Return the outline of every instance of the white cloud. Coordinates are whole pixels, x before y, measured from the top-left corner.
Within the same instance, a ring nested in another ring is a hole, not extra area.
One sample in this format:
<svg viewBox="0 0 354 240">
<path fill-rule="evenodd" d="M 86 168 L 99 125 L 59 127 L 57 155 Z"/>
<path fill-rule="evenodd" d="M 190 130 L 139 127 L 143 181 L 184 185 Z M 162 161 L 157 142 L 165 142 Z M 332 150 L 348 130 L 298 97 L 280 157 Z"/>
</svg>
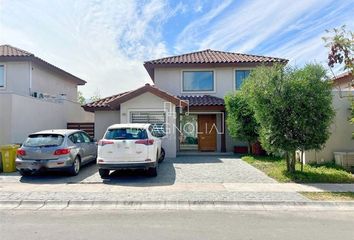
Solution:
<svg viewBox="0 0 354 240">
<path fill-rule="evenodd" d="M 326 35 L 325 30 L 340 26 L 344 24 L 348 26 L 348 29 L 354 29 L 354 24 L 352 21 L 351 15 L 346 14 L 345 11 L 348 7 L 345 3 L 336 7 L 332 6 L 323 14 L 321 18 L 311 20 L 306 18 L 301 18 L 289 27 L 291 29 L 299 29 L 298 33 L 291 39 L 282 44 L 280 44 L 275 48 L 264 51 L 265 54 L 275 56 L 290 58 L 290 64 L 301 65 L 311 62 L 316 62 L 327 66 L 327 53 L 328 51 L 325 47 L 325 43 L 322 38 L 322 37 Z M 324 13 L 323 9 L 318 9 L 319 13 Z"/>
<path fill-rule="evenodd" d="M 215 49 L 223 49 L 238 48 L 236 50 L 240 52 L 248 52 L 279 31 L 285 28 L 294 21 L 311 9 L 315 9 L 320 4 L 324 7 L 329 1 L 310 0 L 304 1 L 269 1 L 257 0 L 255 1 L 246 1 L 242 4 L 234 5 L 232 10 L 222 14 L 224 9 L 222 5 L 208 13 L 206 13 L 202 20 L 197 20 L 186 27 L 179 37 L 181 39 L 188 38 L 188 41 L 182 42 L 180 48 L 183 49 L 184 45 L 197 44 L 200 49 L 210 48 Z M 207 36 L 198 34 L 201 31 L 208 32 Z M 217 20 L 211 23 L 208 21 L 217 16 Z M 225 7 L 231 3 L 225 2 Z"/>
<path fill-rule="evenodd" d="M 170 2 L 163 0 L 107 0 L 103 1 L 87 0 L 72 0 L 49 1 L 33 0 L 29 1 L 13 0 L 0 0 L 0 44 L 8 43 L 29 51 L 57 66 L 88 81 L 82 89 L 86 97 L 92 96 L 98 88 L 103 97 L 134 88 L 151 81 L 143 65 L 143 61 L 160 57 L 173 53 L 181 53 L 208 48 L 277 56 L 291 59 L 293 63 L 300 65 L 307 61 L 314 60 L 323 63 L 327 57 L 321 38 L 324 29 L 340 26 L 344 22 L 353 29 L 354 25 L 351 12 L 352 0 L 337 1 L 333 0 L 308 0 L 304 1 L 282 0 L 266 1 L 262 0 L 244 1 L 212 1 L 207 4 L 203 1 L 187 2 Z M 171 19 L 185 25 L 182 31 L 173 39 L 175 23 L 168 25 Z M 164 31 L 168 32 L 168 39 L 164 39 Z"/>
<path fill-rule="evenodd" d="M 178 52 L 182 52 L 189 51 L 197 46 L 200 40 L 206 33 L 201 29 L 207 28 L 211 21 L 224 11 L 232 2 L 231 0 L 226 0 L 212 8 L 212 10 L 205 13 L 202 17 L 195 20 L 185 27 L 184 29 L 177 37 L 175 49 Z"/>
<path fill-rule="evenodd" d="M 143 5 L 138 1 L 73 1 L 68 1 L 7 1 L 1 2 L 0 43 L 7 43 L 29 51 L 53 64 L 66 70 L 88 81 L 87 85 L 81 88 L 85 95 L 89 97 L 98 89 L 105 96 L 131 89 L 151 81 L 146 71 L 143 67 L 143 60 L 158 57 L 166 54 L 167 50 L 159 30 L 160 20 L 170 16 L 171 11 L 163 0 L 152 0 Z"/>
</svg>

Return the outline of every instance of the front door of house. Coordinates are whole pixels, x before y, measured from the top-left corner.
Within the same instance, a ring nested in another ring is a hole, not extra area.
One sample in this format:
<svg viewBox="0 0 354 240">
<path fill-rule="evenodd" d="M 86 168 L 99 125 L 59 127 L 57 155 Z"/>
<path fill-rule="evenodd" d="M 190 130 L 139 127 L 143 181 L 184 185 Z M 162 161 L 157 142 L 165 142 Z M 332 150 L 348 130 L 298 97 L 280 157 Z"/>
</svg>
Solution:
<svg viewBox="0 0 354 240">
<path fill-rule="evenodd" d="M 198 116 L 198 147 L 199 151 L 216 151 L 216 139 L 217 133 L 216 120 L 216 116 L 215 114 L 211 114 L 203 115 L 205 114 L 201 114 L 199 115 Z"/>
</svg>

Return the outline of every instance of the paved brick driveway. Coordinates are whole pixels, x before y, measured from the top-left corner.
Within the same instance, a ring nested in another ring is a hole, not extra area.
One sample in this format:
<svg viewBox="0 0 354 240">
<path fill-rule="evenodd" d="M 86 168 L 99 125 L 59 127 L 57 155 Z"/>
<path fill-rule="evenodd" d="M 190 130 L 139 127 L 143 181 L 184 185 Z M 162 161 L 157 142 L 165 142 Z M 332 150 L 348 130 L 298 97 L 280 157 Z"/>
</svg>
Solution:
<svg viewBox="0 0 354 240">
<path fill-rule="evenodd" d="M 160 165 L 158 178 L 148 178 L 143 171 L 125 171 L 113 172 L 111 178 L 107 182 L 117 184 L 138 185 L 170 185 L 176 183 L 272 183 L 276 182 L 257 169 L 238 158 L 225 156 L 221 157 L 213 156 L 205 156 L 201 157 L 195 156 L 185 156 L 181 157 L 167 159 Z M 9 182 L 44 183 L 101 183 L 102 181 L 98 173 L 97 168 L 93 163 L 84 167 L 78 176 L 71 177 L 61 173 L 54 173 L 42 174 L 38 176 L 28 177 L 22 177 L 17 173 L 10 176 L 4 174 L 0 175 L 0 182 Z"/>
<path fill-rule="evenodd" d="M 124 171 L 114 172 L 109 180 L 102 180 L 97 172 L 97 167 L 93 164 L 83 168 L 79 175 L 74 177 L 69 177 L 62 174 L 54 174 L 29 177 L 22 177 L 17 174 L 8 175 L 0 174 L 0 199 L 33 199 L 80 200 L 84 199 L 105 200 L 113 199 L 126 200 L 175 200 L 182 201 L 186 200 L 199 201 L 205 200 L 212 201 L 218 201 L 222 200 L 233 201 L 301 201 L 307 200 L 299 194 L 292 192 L 254 192 L 229 190 L 225 188 L 225 184 L 236 183 L 276 183 L 276 181 L 270 178 L 260 171 L 238 158 L 230 156 L 216 157 L 218 156 L 192 156 L 190 157 L 185 156 L 172 159 L 166 159 L 160 166 L 158 178 L 150 178 L 146 177 L 143 171 Z M 30 191 L 1 191 L 1 183 L 14 183 L 19 188 L 26 188 L 26 184 L 32 186 L 36 186 Z M 56 188 L 65 187 L 66 190 L 57 191 Z M 75 185 L 79 191 L 69 188 Z"/>
</svg>

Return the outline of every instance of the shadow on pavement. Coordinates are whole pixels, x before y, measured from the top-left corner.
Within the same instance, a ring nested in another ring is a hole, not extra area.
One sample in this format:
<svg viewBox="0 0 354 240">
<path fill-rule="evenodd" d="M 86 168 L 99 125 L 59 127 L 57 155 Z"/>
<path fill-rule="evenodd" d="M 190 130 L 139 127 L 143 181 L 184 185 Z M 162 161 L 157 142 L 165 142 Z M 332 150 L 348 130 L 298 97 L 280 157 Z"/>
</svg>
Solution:
<svg viewBox="0 0 354 240">
<path fill-rule="evenodd" d="M 78 175 L 76 176 L 70 176 L 65 172 L 58 171 L 52 172 L 43 172 L 35 174 L 31 176 L 22 176 L 19 181 L 23 183 L 40 184 L 58 184 L 69 183 L 67 184 L 74 183 L 80 183 L 84 180 L 96 174 L 98 170 L 96 165 L 94 161 L 82 167 Z"/>
<path fill-rule="evenodd" d="M 158 177 L 149 177 L 144 170 L 118 170 L 111 173 L 108 179 L 103 180 L 104 184 L 114 185 L 129 186 L 144 187 L 157 186 L 163 186 L 174 185 L 176 178 L 176 173 L 175 169 L 173 165 L 174 161 L 171 159 L 167 159 L 159 165 L 158 173 Z"/>
</svg>

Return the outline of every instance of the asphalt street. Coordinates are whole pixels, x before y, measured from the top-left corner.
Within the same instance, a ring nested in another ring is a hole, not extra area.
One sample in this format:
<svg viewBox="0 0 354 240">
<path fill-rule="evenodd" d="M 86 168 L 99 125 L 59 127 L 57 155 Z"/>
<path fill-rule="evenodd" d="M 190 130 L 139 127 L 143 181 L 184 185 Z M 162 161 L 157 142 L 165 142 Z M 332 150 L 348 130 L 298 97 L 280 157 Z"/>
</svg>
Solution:
<svg viewBox="0 0 354 240">
<path fill-rule="evenodd" d="M 99 240 L 110 239 L 143 239 L 147 240 L 154 239 L 231 239 L 282 239 L 293 240 L 319 239 L 323 240 L 340 238 L 341 240 L 354 239 L 353 227 L 354 223 L 354 212 L 334 212 L 314 211 L 308 212 L 250 211 L 123 211 L 18 211 L 0 211 L 0 240 L 7 240 L 17 239 L 35 240 L 47 239 L 56 240 L 68 239 L 72 240 L 81 239 L 95 239 Z"/>
</svg>

